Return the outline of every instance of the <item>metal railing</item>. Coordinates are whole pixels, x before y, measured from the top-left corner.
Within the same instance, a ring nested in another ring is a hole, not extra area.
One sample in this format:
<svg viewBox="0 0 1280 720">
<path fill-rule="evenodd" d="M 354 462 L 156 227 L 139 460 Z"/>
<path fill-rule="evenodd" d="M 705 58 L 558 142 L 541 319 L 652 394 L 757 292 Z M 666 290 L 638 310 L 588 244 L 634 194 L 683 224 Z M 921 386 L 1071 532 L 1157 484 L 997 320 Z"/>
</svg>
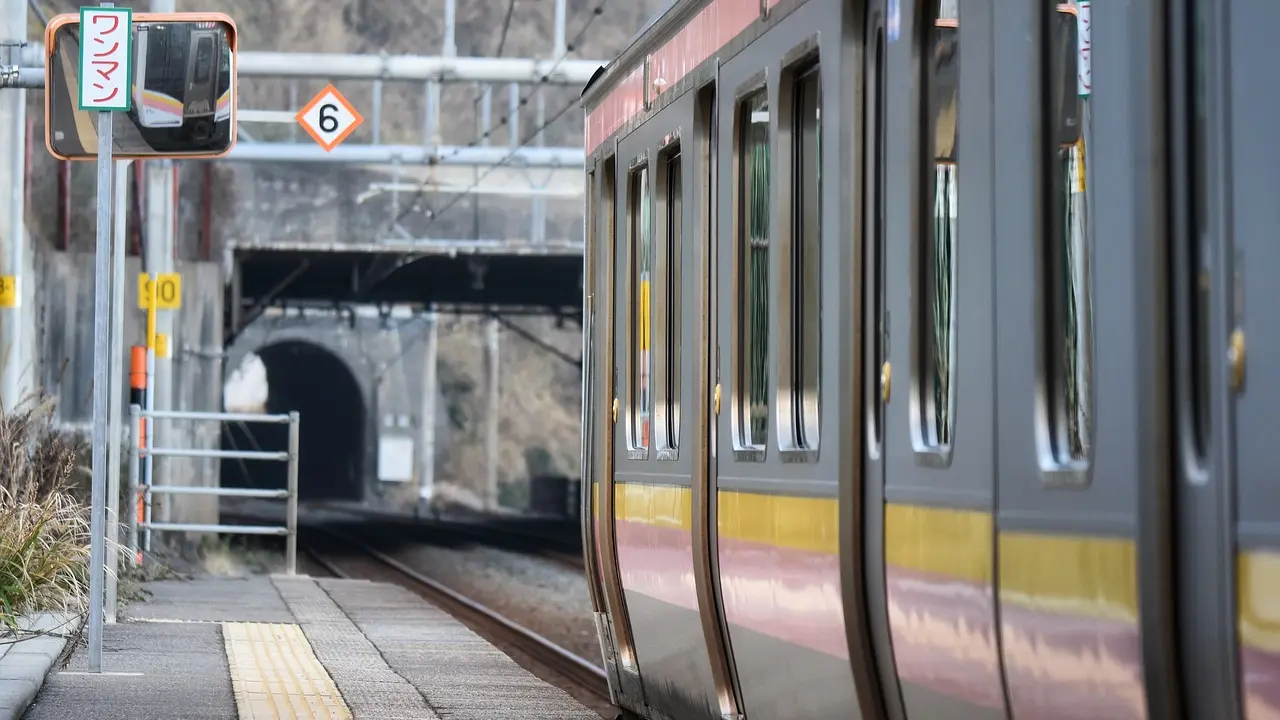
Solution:
<svg viewBox="0 0 1280 720">
<path fill-rule="evenodd" d="M 140 527 L 146 534 L 146 545 L 150 548 L 150 532 L 155 531 L 175 531 L 286 536 L 286 574 L 296 575 L 299 436 L 299 413 L 269 415 L 263 414 L 165 411 L 148 411 L 134 403 L 130 407 L 130 427 L 135 433 L 140 428 L 142 419 L 154 420 L 177 419 L 204 421 L 279 424 L 289 424 L 288 451 L 248 451 L 145 447 L 136 442 L 129 442 L 129 486 L 131 503 L 137 503 L 139 490 L 145 490 L 145 516 L 140 520 L 132 507 L 128 513 L 128 548 L 137 563 Z M 139 461 L 147 456 L 281 461 L 288 463 L 287 488 L 279 490 L 161 485 L 139 485 Z M 196 524 L 151 522 L 150 510 L 152 494 L 281 499 L 287 500 L 286 526 Z"/>
</svg>

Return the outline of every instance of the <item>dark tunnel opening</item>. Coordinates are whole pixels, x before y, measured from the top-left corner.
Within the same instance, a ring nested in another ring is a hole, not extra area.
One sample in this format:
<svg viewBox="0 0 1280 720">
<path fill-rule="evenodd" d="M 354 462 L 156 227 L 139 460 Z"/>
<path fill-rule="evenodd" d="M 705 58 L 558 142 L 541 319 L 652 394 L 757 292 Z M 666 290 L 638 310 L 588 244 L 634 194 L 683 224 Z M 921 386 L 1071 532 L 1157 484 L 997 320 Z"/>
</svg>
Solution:
<svg viewBox="0 0 1280 720">
<path fill-rule="evenodd" d="M 268 396 L 266 412 L 270 414 L 296 412 L 300 413 L 299 464 L 299 500 L 363 500 L 363 479 L 365 422 L 366 418 L 361 391 L 349 368 L 337 357 L 323 348 L 304 342 L 291 341 L 267 346 L 257 352 L 267 373 Z M 222 459 L 221 464 L 222 486 L 280 489 L 287 487 L 287 464 L 275 461 Z M 288 448 L 288 425 L 226 423 L 222 437 L 223 448 L 229 450 L 282 450 Z"/>
</svg>

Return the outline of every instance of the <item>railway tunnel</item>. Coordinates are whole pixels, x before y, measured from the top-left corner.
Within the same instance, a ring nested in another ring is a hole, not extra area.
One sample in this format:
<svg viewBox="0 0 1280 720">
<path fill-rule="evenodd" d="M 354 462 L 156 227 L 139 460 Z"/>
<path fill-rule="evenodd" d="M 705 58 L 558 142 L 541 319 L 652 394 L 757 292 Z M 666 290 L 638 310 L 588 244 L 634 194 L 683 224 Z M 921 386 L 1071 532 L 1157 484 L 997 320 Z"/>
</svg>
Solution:
<svg viewBox="0 0 1280 720">
<path fill-rule="evenodd" d="M 264 346 L 256 352 L 266 370 L 267 397 L 265 412 L 271 414 L 295 411 L 300 414 L 300 433 L 299 500 L 341 500 L 360 501 L 364 498 L 363 468 L 365 457 L 366 412 L 360 386 L 345 362 L 328 350 L 305 341 L 285 341 Z M 284 488 L 287 484 L 287 464 L 278 462 L 223 459 L 221 469 L 223 487 Z M 228 424 L 222 438 L 223 449 L 268 450 L 287 448 L 288 425 L 251 424 L 247 426 Z"/>
</svg>

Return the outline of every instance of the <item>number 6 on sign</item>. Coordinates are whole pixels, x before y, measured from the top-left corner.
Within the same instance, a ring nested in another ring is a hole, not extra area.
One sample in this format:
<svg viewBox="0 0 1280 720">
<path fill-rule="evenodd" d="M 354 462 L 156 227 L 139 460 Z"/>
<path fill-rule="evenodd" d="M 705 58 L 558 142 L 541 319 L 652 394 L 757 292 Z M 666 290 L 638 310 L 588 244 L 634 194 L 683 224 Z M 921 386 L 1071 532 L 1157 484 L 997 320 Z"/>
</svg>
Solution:
<svg viewBox="0 0 1280 720">
<path fill-rule="evenodd" d="M 317 143 L 328 152 L 346 139 L 363 121 L 363 117 L 354 107 L 331 83 L 296 114 L 296 120 Z"/>
</svg>

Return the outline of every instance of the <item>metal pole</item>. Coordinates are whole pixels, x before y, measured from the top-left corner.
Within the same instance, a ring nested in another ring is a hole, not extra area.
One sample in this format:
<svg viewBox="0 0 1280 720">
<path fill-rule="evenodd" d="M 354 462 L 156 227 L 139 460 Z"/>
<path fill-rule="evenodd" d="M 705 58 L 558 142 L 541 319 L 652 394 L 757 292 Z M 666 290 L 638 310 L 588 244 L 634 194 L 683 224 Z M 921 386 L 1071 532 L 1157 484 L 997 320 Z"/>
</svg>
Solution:
<svg viewBox="0 0 1280 720">
<path fill-rule="evenodd" d="M 554 13 L 554 44 L 551 56 L 555 59 L 560 59 L 567 53 L 566 38 L 566 0 L 555 0 Z"/>
<path fill-rule="evenodd" d="M 372 134 L 372 144 L 376 145 L 380 144 L 381 132 L 381 118 L 382 100 L 383 82 L 380 80 L 375 80 L 373 85 L 372 118 L 371 116 Z"/>
<path fill-rule="evenodd" d="M 427 337 L 424 350 L 421 426 L 422 434 L 422 472 L 419 490 L 419 501 L 431 501 L 434 489 L 436 411 L 437 381 L 438 330 L 438 315 L 433 309 L 427 316 Z"/>
<path fill-rule="evenodd" d="M 534 196 L 531 202 L 531 241 L 535 244 L 545 244 L 546 238 L 546 197 Z M 536 126 L 535 141 L 538 147 L 543 147 L 545 143 L 545 135 L 543 128 L 546 122 L 546 103 L 544 94 L 538 93 L 536 99 Z"/>
<path fill-rule="evenodd" d="M 22 334 L 23 319 L 21 313 L 26 242 L 24 216 L 25 141 L 26 91 L 0 91 L 0 128 L 4 129 L 0 141 L 0 218 L 9 221 L 0 225 L 0 275 L 13 276 L 15 304 L 3 310 L 3 323 L 0 327 L 0 363 L 3 367 L 0 383 L 0 401 L 6 411 L 14 410 L 22 399 L 22 375 L 26 357 Z M 25 41 L 27 37 L 27 8 L 24 0 L 0 0 L 0 41 Z M 8 50 L 14 65 L 20 65 L 21 50 L 15 47 Z"/>
<path fill-rule="evenodd" d="M 487 475 L 487 508 L 492 511 L 498 508 L 498 460 L 499 396 L 499 325 L 496 318 L 490 318 L 487 322 L 487 382 L 488 386 L 487 401 L 486 465 Z"/>
<path fill-rule="evenodd" d="M 297 551 L 297 517 L 299 486 L 299 478 L 300 416 L 298 412 L 294 411 L 289 413 L 290 417 L 289 431 L 288 490 L 287 510 L 286 517 L 288 532 L 286 548 L 286 557 L 287 575 L 296 575 Z"/>
<path fill-rule="evenodd" d="M 173 272 L 175 239 L 174 215 L 174 164 L 172 160 L 151 160 L 146 163 L 147 201 L 147 272 L 151 274 L 153 293 L 157 286 L 158 274 Z M 172 408 L 173 375 L 171 359 L 158 354 L 154 335 L 151 336 L 149 361 L 151 375 L 148 379 L 148 410 Z M 157 484 L 158 477 L 169 483 L 174 482 L 174 468 L 184 464 L 166 459 L 149 460 L 151 468 L 147 478 L 148 484 Z M 173 423 L 157 424 L 149 417 L 147 425 L 152 442 L 151 446 L 171 446 L 175 427 Z M 151 321 L 157 334 L 166 334 L 171 349 L 176 339 L 173 334 L 173 311 L 167 310 L 162 313 L 153 309 L 154 317 Z M 172 12 L 173 3 L 160 0 L 152 0 L 153 12 Z M 165 500 L 160 507 L 160 521 L 170 521 L 173 503 Z M 151 533 L 147 533 L 147 550 L 151 550 Z M 148 497 L 150 504 L 155 504 L 149 492 Z"/>
<path fill-rule="evenodd" d="M 127 529 L 127 537 L 128 549 L 135 566 L 140 564 L 138 516 L 136 510 L 139 488 L 139 445 L 141 438 L 139 431 L 141 427 L 141 414 L 142 408 L 137 404 L 130 404 L 129 460 L 128 495 L 129 503 Z"/>
<path fill-rule="evenodd" d="M 106 623 L 112 624 L 116 622 L 119 560 L 119 511 L 121 456 L 121 407 L 123 391 L 125 357 L 123 352 L 125 252 L 127 209 L 127 185 L 130 160 L 115 162 L 112 258 L 112 294 L 110 318 L 110 388 L 108 414 L 110 424 L 108 442 L 107 529 L 109 540 L 106 551 L 110 554 L 109 568 L 106 581 Z"/>
<path fill-rule="evenodd" d="M 98 113 L 97 202 L 97 224 L 95 258 L 93 395 L 92 404 L 93 425 L 92 454 L 90 596 L 88 670 L 93 673 L 101 672 L 102 652 L 105 552 L 105 521 L 107 413 L 108 395 L 103 389 L 108 385 L 110 298 L 112 152 L 113 114 L 108 111 Z"/>
<path fill-rule="evenodd" d="M 154 410 L 155 400 L 155 381 L 156 306 L 158 301 L 158 276 L 153 267 L 149 269 L 149 287 L 148 298 L 145 409 L 149 411 Z M 147 552 L 151 551 L 152 532 L 149 526 L 152 521 L 152 494 L 149 487 L 154 483 L 154 460 L 152 455 L 147 454 L 144 459 L 144 516 L 143 549 Z M 148 451 L 154 447 L 156 419 L 148 417 L 145 422 L 145 435 L 144 446 Z M 148 238 L 148 247 L 152 242 Z"/>
<path fill-rule="evenodd" d="M 455 57 L 457 53 L 456 38 L 456 0 L 445 0 L 445 4 L 444 19 L 445 29 L 442 53 L 445 57 Z"/>
</svg>

